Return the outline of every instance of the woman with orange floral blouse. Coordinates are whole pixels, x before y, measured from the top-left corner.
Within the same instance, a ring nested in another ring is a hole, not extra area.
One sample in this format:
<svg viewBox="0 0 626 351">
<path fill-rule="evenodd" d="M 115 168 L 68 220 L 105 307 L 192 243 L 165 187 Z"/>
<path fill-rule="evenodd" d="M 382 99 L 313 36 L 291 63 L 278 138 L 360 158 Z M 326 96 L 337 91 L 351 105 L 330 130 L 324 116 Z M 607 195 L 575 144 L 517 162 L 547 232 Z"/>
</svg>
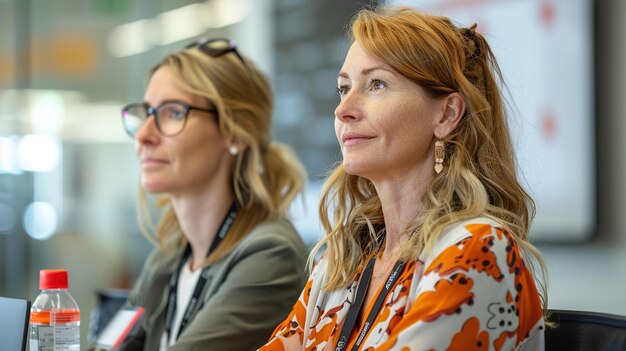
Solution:
<svg viewBox="0 0 626 351">
<path fill-rule="evenodd" d="M 261 350 L 544 350 L 543 290 L 538 293 L 532 262 L 545 271 L 539 252 L 528 242 L 529 227 L 534 213 L 534 203 L 517 179 L 514 153 L 506 121 L 504 105 L 498 85 L 501 75 L 491 49 L 476 27 L 458 28 L 448 18 L 424 14 L 409 8 L 382 8 L 374 11 L 362 9 L 351 23 L 352 44 L 338 76 L 338 90 L 341 100 L 335 111 L 335 129 L 344 160 L 330 175 L 323 189 L 320 213 L 327 234 L 311 255 L 325 245 L 326 251 L 312 272 L 308 283 L 291 313 Z"/>
</svg>

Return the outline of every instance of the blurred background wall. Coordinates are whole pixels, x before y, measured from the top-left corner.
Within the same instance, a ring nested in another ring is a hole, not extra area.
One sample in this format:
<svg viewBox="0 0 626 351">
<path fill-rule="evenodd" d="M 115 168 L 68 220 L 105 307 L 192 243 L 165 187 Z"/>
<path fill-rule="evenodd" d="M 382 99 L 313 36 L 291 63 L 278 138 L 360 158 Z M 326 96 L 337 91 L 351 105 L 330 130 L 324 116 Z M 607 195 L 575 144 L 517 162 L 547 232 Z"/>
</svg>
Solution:
<svg viewBox="0 0 626 351">
<path fill-rule="evenodd" d="M 202 36 L 235 38 L 242 53 L 253 58 L 271 77 L 276 91 L 274 138 L 293 146 L 309 171 L 310 183 L 304 200 L 294 206 L 293 217 L 306 242 L 312 244 L 320 235 L 317 219 L 317 191 L 326 171 L 340 158 L 333 128 L 333 112 L 338 100 L 335 90 L 336 76 L 348 46 L 343 32 L 348 18 L 361 6 L 378 2 L 315 0 L 136 0 L 0 0 L 0 295 L 32 299 L 38 294 L 38 271 L 44 268 L 68 268 L 72 293 L 82 309 L 83 343 L 96 291 L 109 288 L 130 288 L 151 248 L 135 224 L 135 196 L 139 177 L 133 144 L 121 127 L 119 109 L 126 103 L 142 100 L 147 70 L 166 54 Z M 537 242 L 549 265 L 549 307 L 626 314 L 626 185 L 626 138 L 621 137 L 626 131 L 626 46 L 625 1 L 600 0 L 589 2 L 591 47 L 589 71 L 593 73 L 588 99 L 592 102 L 593 161 L 587 170 L 593 177 L 593 226 L 583 240 L 559 233 L 559 240 Z M 508 0 L 546 5 L 550 0 Z M 438 1 L 444 5 L 454 6 L 455 1 Z"/>
</svg>

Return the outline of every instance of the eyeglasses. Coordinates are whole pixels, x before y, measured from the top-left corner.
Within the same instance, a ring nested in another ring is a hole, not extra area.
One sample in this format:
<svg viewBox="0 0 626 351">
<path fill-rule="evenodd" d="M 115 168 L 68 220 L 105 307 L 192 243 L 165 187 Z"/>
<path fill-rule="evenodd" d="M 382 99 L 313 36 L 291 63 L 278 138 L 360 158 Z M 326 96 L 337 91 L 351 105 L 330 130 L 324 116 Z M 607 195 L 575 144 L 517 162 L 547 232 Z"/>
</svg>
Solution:
<svg viewBox="0 0 626 351">
<path fill-rule="evenodd" d="M 236 43 L 232 40 L 220 38 L 202 38 L 197 41 L 186 46 L 186 49 L 197 47 L 201 51 L 210 56 L 215 58 L 232 52 L 237 56 L 244 65 L 246 65 L 245 61 L 242 56 L 238 52 Z"/>
<path fill-rule="evenodd" d="M 229 39 L 221 38 L 202 38 L 197 41 L 190 44 L 185 47 L 187 49 L 197 47 L 201 51 L 211 57 L 216 58 L 229 53 L 234 53 L 242 63 L 245 68 L 249 76 L 252 80 L 252 75 L 249 66 L 237 50 L 237 46 L 235 41 Z"/>
<path fill-rule="evenodd" d="M 158 131 L 161 135 L 168 136 L 174 136 L 180 133 L 184 129 L 188 117 L 189 111 L 194 110 L 210 113 L 217 117 L 217 110 L 214 108 L 208 109 L 191 106 L 177 101 L 168 101 L 155 108 L 151 107 L 146 103 L 135 103 L 126 105 L 122 109 L 122 121 L 125 129 L 129 136 L 134 138 L 139 130 L 150 116 L 154 115 L 155 124 Z"/>
</svg>

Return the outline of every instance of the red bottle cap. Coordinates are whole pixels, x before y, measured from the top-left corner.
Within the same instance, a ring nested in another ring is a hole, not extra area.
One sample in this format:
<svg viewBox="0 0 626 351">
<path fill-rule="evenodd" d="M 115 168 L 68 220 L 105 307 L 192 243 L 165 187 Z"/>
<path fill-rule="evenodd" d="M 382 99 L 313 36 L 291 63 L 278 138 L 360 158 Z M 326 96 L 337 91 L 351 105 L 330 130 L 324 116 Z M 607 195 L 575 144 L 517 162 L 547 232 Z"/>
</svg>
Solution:
<svg viewBox="0 0 626 351">
<path fill-rule="evenodd" d="M 59 270 L 41 270 L 40 274 L 39 289 L 67 289 L 69 285 L 68 282 L 68 274 L 67 270 L 57 269 Z"/>
</svg>

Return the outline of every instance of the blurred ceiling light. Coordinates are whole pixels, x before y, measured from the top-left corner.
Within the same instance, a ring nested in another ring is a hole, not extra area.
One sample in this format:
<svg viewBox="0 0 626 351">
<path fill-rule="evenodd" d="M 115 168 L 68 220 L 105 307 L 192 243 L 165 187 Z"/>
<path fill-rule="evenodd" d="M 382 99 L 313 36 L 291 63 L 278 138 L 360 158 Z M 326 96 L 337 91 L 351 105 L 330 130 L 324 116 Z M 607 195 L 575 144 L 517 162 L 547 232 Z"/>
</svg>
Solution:
<svg viewBox="0 0 626 351">
<path fill-rule="evenodd" d="M 39 134 L 58 135 L 61 131 L 63 127 L 63 123 L 65 112 L 65 105 L 64 100 L 60 93 L 53 91 L 43 91 L 36 94 L 32 100 L 31 115 L 31 126 L 34 133 Z"/>
<path fill-rule="evenodd" d="M 54 235 L 57 229 L 59 220 L 58 218 L 58 214 L 54 206 L 46 202 L 34 202 L 28 205 L 24 213 L 23 220 L 24 227 L 28 235 L 34 239 L 41 240 L 47 239 Z"/>
<path fill-rule="evenodd" d="M 54 170 L 59 165 L 61 160 L 62 146 L 60 140 L 55 137 L 43 135 L 25 135 L 20 139 L 17 152 L 19 168 L 24 171 L 45 172 Z"/>
<path fill-rule="evenodd" d="M 124 57 L 142 53 L 149 50 L 153 45 L 166 45 L 198 36 L 210 28 L 218 28 L 234 24 L 244 20 L 251 12 L 252 5 L 251 0 L 209 0 L 203 3 L 197 3 L 164 12 L 153 19 L 145 19 L 121 25 L 116 28 L 108 35 L 108 50 L 111 55 L 117 57 Z"/>
<path fill-rule="evenodd" d="M 192 4 L 162 13 L 154 20 L 160 30 L 160 37 L 156 43 L 160 45 L 166 45 L 189 38 L 197 36 L 203 33 L 205 29 L 205 25 L 203 21 L 206 5 L 204 4 Z"/>
<path fill-rule="evenodd" d="M 141 20 L 121 25 L 117 27 L 109 34 L 108 41 L 108 50 L 111 55 L 117 57 L 123 57 L 138 54 L 147 51 L 151 48 L 150 40 L 151 30 L 153 26 L 150 20 Z"/>
<path fill-rule="evenodd" d="M 49 89 L 4 89 L 0 91 L 0 102 L 6 104 L 16 100 L 27 99 L 31 102 L 36 98 L 41 95 L 53 94 L 58 95 L 66 102 L 69 101 L 73 102 L 78 101 L 84 101 L 87 95 L 83 92 L 75 90 Z M 21 101 L 16 105 L 22 105 Z"/>
<path fill-rule="evenodd" d="M 251 12 L 251 4 L 249 0 L 213 0 L 213 1 L 206 2 L 212 15 L 212 22 L 209 27 L 216 28 L 224 27 L 244 20 Z"/>
</svg>

